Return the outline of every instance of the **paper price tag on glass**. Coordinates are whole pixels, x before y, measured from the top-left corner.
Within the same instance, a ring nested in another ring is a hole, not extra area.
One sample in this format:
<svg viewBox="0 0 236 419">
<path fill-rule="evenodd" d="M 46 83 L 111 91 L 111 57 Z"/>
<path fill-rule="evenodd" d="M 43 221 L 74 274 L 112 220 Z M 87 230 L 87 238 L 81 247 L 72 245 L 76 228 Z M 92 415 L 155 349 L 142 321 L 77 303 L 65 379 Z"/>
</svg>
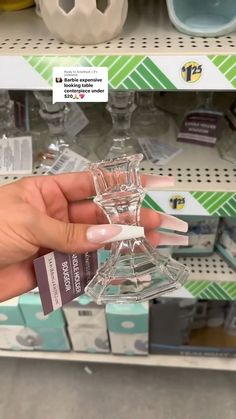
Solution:
<svg viewBox="0 0 236 419">
<path fill-rule="evenodd" d="M 10 137 L 8 138 L 4 136 L 0 140 L 0 175 L 6 175 L 4 174 L 12 175 L 17 174 L 21 175 L 25 175 L 32 174 L 32 136 L 18 137 Z"/>
<path fill-rule="evenodd" d="M 154 164 L 159 165 L 164 165 L 168 163 L 175 157 L 180 153 L 182 152 L 182 149 L 175 146 L 165 141 L 160 141 L 155 138 L 143 137 L 139 138 L 138 137 L 138 141 L 142 151 L 146 159 Z"/>
<path fill-rule="evenodd" d="M 52 167 L 48 170 L 46 174 L 56 174 L 63 173 L 76 172 L 80 172 L 86 169 L 88 165 L 89 161 L 83 157 L 73 151 L 69 149 L 67 149 L 63 151 L 63 152 L 55 162 Z"/>
<path fill-rule="evenodd" d="M 68 114 L 68 116 L 65 121 L 65 129 L 68 134 L 72 136 L 72 137 L 77 135 L 89 124 L 89 120 L 88 119 L 82 110 L 77 104 L 78 103 L 72 103 L 68 106 L 70 106 L 70 111 Z"/>
<path fill-rule="evenodd" d="M 108 102 L 108 68 L 104 67 L 54 67 L 53 72 L 53 103 L 60 102 Z"/>
</svg>

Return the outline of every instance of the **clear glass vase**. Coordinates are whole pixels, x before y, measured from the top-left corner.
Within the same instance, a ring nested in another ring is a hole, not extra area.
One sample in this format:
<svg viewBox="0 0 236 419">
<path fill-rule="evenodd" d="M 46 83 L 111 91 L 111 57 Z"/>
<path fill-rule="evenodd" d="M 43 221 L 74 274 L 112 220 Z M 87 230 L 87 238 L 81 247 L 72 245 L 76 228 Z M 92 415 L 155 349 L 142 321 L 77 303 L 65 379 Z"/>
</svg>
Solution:
<svg viewBox="0 0 236 419">
<path fill-rule="evenodd" d="M 111 130 L 102 140 L 98 146 L 97 153 L 96 153 L 100 159 L 110 159 L 125 155 L 131 155 L 136 153 L 139 149 L 138 140 L 135 134 L 131 128 L 131 121 L 132 115 L 136 107 L 134 93 L 132 92 L 125 92 L 117 91 L 109 94 L 109 101 L 107 107 L 107 109 L 111 115 L 113 125 Z"/>
<path fill-rule="evenodd" d="M 132 119 L 132 125 L 134 130 L 138 136 L 147 137 L 159 137 L 162 135 L 167 133 L 169 129 L 170 117 L 164 112 L 156 107 L 154 99 L 154 92 L 138 92 L 137 95 L 137 108 L 134 113 Z"/>
<path fill-rule="evenodd" d="M 119 303 L 143 301 L 156 297 L 168 291 L 175 290 L 183 285 L 189 274 L 189 270 L 183 265 L 168 256 L 160 255 L 156 248 L 153 248 L 144 237 L 120 241 L 112 244 L 110 257 L 105 264 L 101 267 L 86 289 L 87 294 L 93 298 L 98 304 L 114 302 Z M 101 208 L 111 224 L 140 225 L 140 207 L 145 194 L 139 175 L 139 165 L 143 157 L 140 153 L 139 155 L 125 156 L 115 159 L 91 164 L 90 169 L 93 175 L 95 187 L 97 195 L 95 199 L 96 204 Z"/>
<path fill-rule="evenodd" d="M 48 131 L 41 134 L 43 138 L 42 145 L 43 151 L 38 154 L 38 160 L 41 166 L 48 170 L 51 167 L 63 151 L 67 148 L 71 148 L 71 149 L 84 157 L 88 155 L 88 151 L 78 144 L 75 138 L 68 135 L 65 128 L 65 123 L 71 109 L 64 103 L 52 103 L 52 93 L 49 91 L 36 91 L 34 93 L 39 103 L 40 108 L 39 110 L 39 114 L 47 126 Z"/>
</svg>

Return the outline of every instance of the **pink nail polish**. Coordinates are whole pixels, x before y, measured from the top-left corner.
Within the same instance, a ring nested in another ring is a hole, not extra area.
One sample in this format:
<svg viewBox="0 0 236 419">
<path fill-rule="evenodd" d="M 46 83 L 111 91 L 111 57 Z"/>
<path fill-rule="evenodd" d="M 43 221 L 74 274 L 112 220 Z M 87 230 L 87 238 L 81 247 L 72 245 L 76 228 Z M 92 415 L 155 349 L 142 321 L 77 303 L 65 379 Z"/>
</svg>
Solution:
<svg viewBox="0 0 236 419">
<path fill-rule="evenodd" d="M 119 241 L 126 240 L 134 238 L 144 237 L 144 228 L 138 226 L 120 225 L 109 224 L 105 225 L 98 225 L 89 227 L 87 231 L 87 240 L 92 243 L 97 244 L 110 243 L 115 241 Z"/>
</svg>

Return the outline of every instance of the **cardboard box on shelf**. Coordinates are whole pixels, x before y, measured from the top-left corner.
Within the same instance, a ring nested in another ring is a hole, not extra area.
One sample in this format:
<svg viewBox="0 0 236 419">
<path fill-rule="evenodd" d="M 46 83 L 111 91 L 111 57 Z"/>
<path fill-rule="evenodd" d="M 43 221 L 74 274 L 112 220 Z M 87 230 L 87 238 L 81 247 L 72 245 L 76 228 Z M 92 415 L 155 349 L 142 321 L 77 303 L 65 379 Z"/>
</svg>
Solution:
<svg viewBox="0 0 236 419">
<path fill-rule="evenodd" d="M 113 354 L 136 355 L 148 355 L 149 327 L 149 304 L 145 302 L 146 303 L 126 304 L 108 304 L 106 307 L 106 312 L 111 348 Z"/>
<path fill-rule="evenodd" d="M 168 301 L 161 304 L 160 302 L 151 306 L 150 339 L 150 353 L 209 356 L 236 357 L 236 334 L 232 333 L 236 328 L 229 327 L 229 323 L 232 326 L 230 319 L 234 318 L 233 314 L 233 303 L 228 303 L 224 301 L 201 301 L 195 302 L 195 311 L 190 308 L 186 311 L 186 306 L 184 316 L 181 317 L 181 310 L 183 316 L 183 303 L 181 299 L 178 301 Z M 188 340 L 184 339 L 184 336 L 181 331 L 181 324 L 185 317 L 187 322 L 188 314 L 190 315 L 188 327 Z M 177 302 L 179 308 L 175 307 Z"/>
<path fill-rule="evenodd" d="M 65 318 L 64 320 L 63 310 L 59 309 L 53 312 L 48 315 L 44 315 L 40 297 L 38 293 L 29 293 L 21 296 L 19 302 L 20 308 L 24 318 L 25 323 L 27 326 L 46 329 L 49 328 L 64 328 L 65 324 Z"/>
<path fill-rule="evenodd" d="M 66 332 L 64 328 L 34 328 L 23 326 L 12 326 L 0 326 L 0 349 L 9 350 L 23 351 L 27 350 L 34 351 L 45 351 L 62 352 L 66 352 L 70 351 L 70 347 Z"/>
<path fill-rule="evenodd" d="M 110 351 L 105 312 L 105 306 L 99 306 L 92 301 L 90 297 L 83 295 L 67 305 L 63 308 L 68 325 L 68 331 L 74 351 L 80 352 L 103 353 L 107 353 Z"/>
<path fill-rule="evenodd" d="M 15 325 L 19 326 L 23 326 L 25 324 L 23 315 L 20 309 L 19 302 L 19 297 L 15 297 L 7 301 L 0 303 L 0 326 Z"/>
<path fill-rule="evenodd" d="M 65 327 L 65 321 L 61 310 L 53 313 L 48 316 L 43 315 L 42 307 L 40 298 L 38 294 L 29 293 L 0 304 L 0 349 L 11 350 L 29 350 L 52 351 L 70 351 L 70 346 Z"/>
</svg>

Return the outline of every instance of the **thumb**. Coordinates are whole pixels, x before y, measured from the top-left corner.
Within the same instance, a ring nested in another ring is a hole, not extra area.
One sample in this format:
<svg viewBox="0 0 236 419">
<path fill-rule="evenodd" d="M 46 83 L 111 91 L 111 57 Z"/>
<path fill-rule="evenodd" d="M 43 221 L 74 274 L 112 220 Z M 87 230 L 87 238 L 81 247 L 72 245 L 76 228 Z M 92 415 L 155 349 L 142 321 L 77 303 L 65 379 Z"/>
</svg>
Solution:
<svg viewBox="0 0 236 419">
<path fill-rule="evenodd" d="M 144 237 L 144 231 L 143 227 L 108 224 L 98 225 L 78 224 L 62 222 L 43 214 L 38 218 L 37 223 L 33 228 L 33 236 L 36 246 L 55 250 L 66 253 L 83 253 L 95 250 L 101 248 L 107 243 L 139 237 Z"/>
</svg>

